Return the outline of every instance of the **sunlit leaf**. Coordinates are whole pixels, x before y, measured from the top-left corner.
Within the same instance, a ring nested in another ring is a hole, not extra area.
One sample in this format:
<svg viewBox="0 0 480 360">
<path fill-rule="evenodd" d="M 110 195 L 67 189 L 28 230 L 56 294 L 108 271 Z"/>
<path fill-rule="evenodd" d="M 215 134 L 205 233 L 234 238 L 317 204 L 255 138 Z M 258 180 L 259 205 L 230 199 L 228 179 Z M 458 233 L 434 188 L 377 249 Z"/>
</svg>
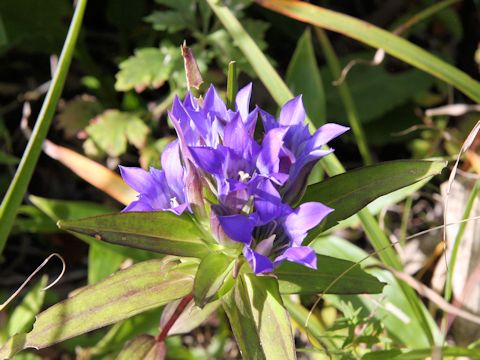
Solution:
<svg viewBox="0 0 480 360">
<path fill-rule="evenodd" d="M 89 235 L 94 237 L 98 240 L 120 245 L 167 254 L 202 258 L 209 252 L 203 241 L 203 235 L 188 215 L 178 216 L 169 212 L 157 211 L 159 212 L 128 212 L 96 216 L 75 220 L 62 220 L 58 222 L 58 227 L 71 232 Z"/>
<path fill-rule="evenodd" d="M 202 307 L 214 296 L 223 284 L 225 278 L 233 267 L 235 259 L 232 258 L 222 253 L 212 252 L 202 259 L 197 272 L 194 283 L 194 288 L 193 293 L 195 302 L 197 306 Z"/>
<path fill-rule="evenodd" d="M 386 209 L 404 200 L 409 196 L 413 194 L 423 187 L 424 185 L 430 181 L 430 177 L 413 184 L 397 190 L 386 195 L 381 196 L 366 206 L 373 215 L 379 214 L 383 209 Z M 360 220 L 357 215 L 354 215 L 344 220 L 343 220 L 331 229 L 332 232 L 339 229 L 350 227 L 354 227 L 360 225 Z"/>
<path fill-rule="evenodd" d="M 185 334 L 190 332 L 199 326 L 213 313 L 218 309 L 221 304 L 219 300 L 215 300 L 206 304 L 202 309 L 195 305 L 194 301 L 190 302 L 178 318 L 170 329 L 168 333 L 169 336 L 179 334 Z M 180 300 L 167 304 L 162 314 L 162 321 L 164 316 L 168 319 L 169 317 L 176 308 Z"/>
<path fill-rule="evenodd" d="M 141 118 L 131 113 L 121 112 L 117 110 L 108 110 L 103 113 L 94 119 L 93 123 L 88 126 L 85 130 L 93 141 L 104 151 L 111 156 L 117 157 L 126 152 L 127 148 L 127 141 L 140 149 L 145 144 L 147 135 L 150 131 Z"/>
<path fill-rule="evenodd" d="M 30 195 L 29 200 L 50 218 L 55 223 L 59 221 L 61 217 L 65 219 L 75 219 L 83 217 L 109 213 L 112 209 L 96 203 L 80 201 L 68 201 L 64 200 L 48 199 Z M 145 260 L 152 258 L 152 253 L 143 250 L 128 248 L 121 246 L 99 241 L 89 236 L 76 233 L 74 235 L 91 246 L 94 242 L 96 247 L 101 249 L 104 254 L 108 252 L 113 252 L 121 255 L 125 258 L 131 258 L 138 261 Z M 95 261 L 102 261 L 101 257 L 97 257 Z M 94 263 L 93 267 L 98 267 Z"/>
<path fill-rule="evenodd" d="M 381 293 L 384 285 L 373 276 L 363 271 L 360 266 L 352 262 L 327 256 L 317 255 L 317 270 L 311 269 L 297 263 L 289 262 L 283 263 L 274 271 L 278 278 L 280 294 L 316 294 L 324 292 L 334 294 Z"/>
<path fill-rule="evenodd" d="M 222 298 L 222 302 L 241 352 L 243 359 L 296 359 L 295 351 L 290 321 L 279 294 L 277 281 L 273 278 L 256 276 L 252 274 L 242 274 L 237 280 L 236 285 L 227 295 Z"/>
<path fill-rule="evenodd" d="M 302 202 L 313 201 L 318 201 L 334 209 L 322 224 L 313 231 L 311 236 L 321 230 L 325 230 L 356 213 L 378 197 L 438 174 L 447 164 L 443 161 L 416 161 L 398 160 L 360 168 L 335 176 L 316 184 L 308 186 Z"/>
<path fill-rule="evenodd" d="M 159 48 L 143 48 L 135 50 L 135 55 L 120 63 L 120 71 L 117 73 L 115 87 L 119 91 L 126 91 L 134 89 L 138 92 L 141 92 L 148 88 L 156 89 L 160 87 L 169 79 L 170 75 L 175 68 L 183 68 L 182 58 L 178 47 L 169 45 L 163 45 Z"/>
<path fill-rule="evenodd" d="M 190 264 L 178 264 L 174 261 L 169 260 L 152 260 L 136 264 L 111 276 L 97 284 L 86 287 L 71 297 L 49 308 L 38 315 L 34 324 L 33 330 L 26 334 L 19 334 L 11 338 L 0 350 L 0 358 L 9 357 L 23 349 L 30 348 L 40 349 L 73 337 L 119 321 L 148 310 L 155 308 L 182 297 L 191 292 L 193 285 L 193 275 L 196 269 L 196 265 Z"/>
<path fill-rule="evenodd" d="M 162 313 L 162 309 L 155 309 L 134 316 L 113 325 L 97 344 L 93 347 L 88 349 L 89 354 L 99 356 L 120 349 L 129 340 L 137 336 L 158 331 L 159 320 Z"/>
<path fill-rule="evenodd" d="M 57 145 L 47 140 L 44 144 L 44 150 L 49 156 L 58 161 L 70 169 L 78 176 L 123 204 L 126 205 L 135 200 L 137 193 L 126 184 L 118 174 L 85 156 L 65 147 Z"/>
<path fill-rule="evenodd" d="M 410 350 L 403 351 L 399 349 L 384 350 L 378 351 L 373 351 L 364 355 L 361 360 L 423 360 L 431 357 L 433 350 L 434 349 L 428 348 L 426 349 Z M 446 347 L 441 349 L 441 352 L 444 357 L 476 359 L 480 358 L 480 350 L 474 348 L 454 347 Z M 440 352 L 440 349 L 436 350 Z"/>
<path fill-rule="evenodd" d="M 88 256 L 88 284 L 94 284 L 107 277 L 119 269 L 120 265 L 124 261 L 126 257 L 120 253 L 106 249 L 105 248 L 104 244 L 95 241 L 90 243 L 89 251 Z"/>
</svg>

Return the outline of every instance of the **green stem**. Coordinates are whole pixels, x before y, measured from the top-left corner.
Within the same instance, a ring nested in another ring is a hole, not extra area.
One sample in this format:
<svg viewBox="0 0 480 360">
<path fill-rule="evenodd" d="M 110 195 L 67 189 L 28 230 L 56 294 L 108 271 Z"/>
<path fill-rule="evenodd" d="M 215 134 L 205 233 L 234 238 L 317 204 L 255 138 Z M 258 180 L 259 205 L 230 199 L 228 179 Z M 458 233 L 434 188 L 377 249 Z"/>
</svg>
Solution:
<svg viewBox="0 0 480 360">
<path fill-rule="evenodd" d="M 361 156 L 365 165 L 370 165 L 374 163 L 369 149 L 364 131 L 359 119 L 358 113 L 346 79 L 340 84 L 338 86 L 338 90 L 346 112 L 348 120 L 353 132 Z M 338 58 L 329 40 L 327 35 L 323 29 L 316 27 L 315 30 L 317 36 L 322 46 L 328 66 L 333 78 L 336 79 L 340 78 L 341 74 L 341 66 Z"/>
<path fill-rule="evenodd" d="M 237 68 L 236 63 L 235 61 L 231 61 L 228 66 L 227 89 L 227 107 L 230 109 L 234 109 L 235 99 L 235 98 L 237 91 L 238 86 L 237 79 Z"/>
<path fill-rule="evenodd" d="M 406 244 L 407 232 L 408 225 L 410 217 L 413 202 L 413 198 L 412 196 L 408 196 L 405 201 L 402 217 L 401 224 L 400 233 L 400 237 L 399 241 L 401 246 L 404 248 Z"/>
<path fill-rule="evenodd" d="M 59 59 L 58 66 L 53 77 L 51 86 L 48 91 L 39 114 L 34 128 L 16 173 L 9 187 L 0 207 L 0 253 L 2 252 L 16 216 L 17 210 L 21 203 L 34 171 L 37 162 L 41 152 L 43 142 L 46 137 L 62 91 L 73 54 L 77 38 L 80 31 L 87 0 L 78 0 L 77 4 L 62 52 Z"/>
</svg>

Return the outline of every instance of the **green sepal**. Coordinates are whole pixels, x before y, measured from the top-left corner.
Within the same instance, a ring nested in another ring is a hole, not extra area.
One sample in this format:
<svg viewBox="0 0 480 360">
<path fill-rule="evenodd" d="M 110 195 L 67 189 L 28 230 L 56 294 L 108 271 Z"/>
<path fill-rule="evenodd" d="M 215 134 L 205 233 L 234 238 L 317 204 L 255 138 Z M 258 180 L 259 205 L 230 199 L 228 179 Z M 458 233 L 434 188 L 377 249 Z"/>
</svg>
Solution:
<svg viewBox="0 0 480 360">
<path fill-rule="evenodd" d="M 193 291 L 194 301 L 197 306 L 202 307 L 210 301 L 217 293 L 224 283 L 224 280 L 231 271 L 236 260 L 220 252 L 212 252 L 203 258 L 199 266 L 195 277 Z"/>
</svg>

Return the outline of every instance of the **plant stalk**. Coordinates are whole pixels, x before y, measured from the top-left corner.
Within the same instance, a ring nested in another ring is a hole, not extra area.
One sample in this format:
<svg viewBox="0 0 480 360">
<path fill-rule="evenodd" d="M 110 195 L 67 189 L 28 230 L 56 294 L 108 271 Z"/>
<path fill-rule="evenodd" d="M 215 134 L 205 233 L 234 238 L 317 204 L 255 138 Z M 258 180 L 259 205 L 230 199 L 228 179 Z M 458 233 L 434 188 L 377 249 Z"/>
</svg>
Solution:
<svg viewBox="0 0 480 360">
<path fill-rule="evenodd" d="M 53 77 L 51 85 L 48 91 L 37 119 L 35 126 L 15 175 L 9 187 L 0 207 L 0 254 L 3 252 L 7 239 L 13 225 L 17 212 L 32 176 L 42 149 L 42 145 L 45 139 L 49 129 L 61 94 L 74 52 L 75 46 L 81 26 L 87 2 L 87 0 L 78 0 L 66 39 L 59 59 L 58 66 Z"/>
<path fill-rule="evenodd" d="M 180 302 L 172 315 L 163 327 L 160 334 L 154 339 L 158 342 L 163 342 L 166 338 L 168 335 L 168 333 L 172 327 L 181 315 L 187 306 L 189 302 L 193 299 L 193 294 L 188 294 L 190 295 L 185 296 Z"/>
<path fill-rule="evenodd" d="M 349 87 L 346 80 L 338 85 L 338 90 L 347 115 L 348 120 L 353 132 L 361 156 L 365 165 L 372 165 L 374 162 L 369 149 L 364 131 L 359 119 L 358 113 Z M 341 68 L 339 60 L 327 35 L 323 29 L 315 27 L 316 34 L 322 46 L 327 63 L 333 78 L 336 79 L 340 78 L 341 74 Z"/>
</svg>

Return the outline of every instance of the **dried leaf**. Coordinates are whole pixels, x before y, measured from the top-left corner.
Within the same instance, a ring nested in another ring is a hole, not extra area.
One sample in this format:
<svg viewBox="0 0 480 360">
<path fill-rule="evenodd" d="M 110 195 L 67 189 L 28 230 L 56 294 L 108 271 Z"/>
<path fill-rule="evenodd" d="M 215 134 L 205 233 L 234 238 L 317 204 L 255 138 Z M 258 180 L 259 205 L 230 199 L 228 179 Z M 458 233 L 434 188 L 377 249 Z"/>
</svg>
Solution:
<svg viewBox="0 0 480 360">
<path fill-rule="evenodd" d="M 96 116 L 102 111 L 102 107 L 98 101 L 94 97 L 87 95 L 80 95 L 65 103 L 61 108 L 60 112 L 57 117 L 57 128 L 64 130 L 66 136 L 71 138 L 75 136 L 88 125 L 90 120 Z"/>
<path fill-rule="evenodd" d="M 182 56 L 183 56 L 187 82 L 187 88 L 189 89 L 194 88 L 199 89 L 203 81 L 202 76 L 199 69 L 195 58 L 193 54 L 192 49 L 186 46 L 185 42 L 181 47 Z"/>
<path fill-rule="evenodd" d="M 124 205 L 130 204 L 136 197 L 137 193 L 126 184 L 119 175 L 100 164 L 72 150 L 55 144 L 47 140 L 44 144 L 44 152 L 51 157 L 72 170 L 77 175 L 92 185 L 101 190 Z"/>
</svg>

